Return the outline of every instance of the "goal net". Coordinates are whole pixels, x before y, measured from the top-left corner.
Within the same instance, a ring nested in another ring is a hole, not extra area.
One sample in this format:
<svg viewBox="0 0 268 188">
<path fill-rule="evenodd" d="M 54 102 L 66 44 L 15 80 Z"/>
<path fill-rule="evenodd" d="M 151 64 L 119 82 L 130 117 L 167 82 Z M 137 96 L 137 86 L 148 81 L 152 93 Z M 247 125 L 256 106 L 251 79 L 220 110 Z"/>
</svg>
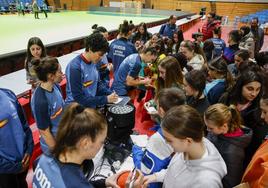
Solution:
<svg viewBox="0 0 268 188">
<path fill-rule="evenodd" d="M 141 15 L 142 3 L 142 2 L 138 0 L 136 1 L 127 1 L 123 0 L 121 1 L 120 12 L 123 14 L 130 14 Z"/>
</svg>

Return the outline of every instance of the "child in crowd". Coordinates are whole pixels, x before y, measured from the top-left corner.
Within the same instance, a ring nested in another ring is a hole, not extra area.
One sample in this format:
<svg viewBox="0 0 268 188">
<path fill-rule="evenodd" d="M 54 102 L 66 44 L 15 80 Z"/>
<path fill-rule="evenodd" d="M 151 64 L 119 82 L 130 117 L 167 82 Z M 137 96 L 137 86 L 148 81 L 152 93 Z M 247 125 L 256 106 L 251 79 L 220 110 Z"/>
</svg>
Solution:
<svg viewBox="0 0 268 188">
<path fill-rule="evenodd" d="M 188 71 L 193 69 L 198 70 L 202 69 L 205 64 L 205 57 L 203 52 L 199 44 L 198 43 L 187 40 L 186 40 L 182 42 L 180 46 L 180 52 L 182 52 L 186 57 L 188 61 L 187 63 Z M 187 72 L 186 68 L 185 70 L 184 68 L 184 72 Z"/>
<path fill-rule="evenodd" d="M 171 159 L 172 153 L 174 152 L 170 145 L 169 145 L 164 141 L 162 130 L 158 124 L 154 128 L 157 132 L 152 135 L 149 140 L 144 151 L 138 146 L 134 145 L 132 150 L 133 152 L 133 158 L 135 166 L 139 169 L 146 175 L 157 175 L 161 170 L 166 169 Z M 156 99 L 158 115 L 162 119 L 167 111 L 173 107 L 185 104 L 185 96 L 183 91 L 177 88 L 164 88 L 157 94 Z M 147 187 L 152 188 L 158 188 L 162 187 L 162 183 L 152 183 Z"/>
<path fill-rule="evenodd" d="M 228 65 L 228 69 L 231 73 L 234 78 L 237 78 L 243 69 L 246 69 L 249 63 L 249 58 L 250 56 L 248 50 L 240 50 L 236 52 L 234 58 L 234 63 Z"/>
<path fill-rule="evenodd" d="M 230 32 L 228 36 L 228 42 L 229 46 L 227 47 L 225 47 L 223 54 L 223 58 L 225 59 L 228 64 L 234 63 L 234 57 L 235 51 L 236 53 L 239 49 L 239 43 L 241 39 L 241 34 L 239 30 L 234 30 L 230 31 Z"/>
<path fill-rule="evenodd" d="M 253 134 L 252 141 L 246 149 L 246 153 L 244 163 L 245 167 L 247 166 L 251 158 L 259 146 L 260 146 L 268 131 L 268 127 L 263 125 L 260 121 L 259 114 L 260 113 L 259 108 L 259 104 L 263 89 L 264 85 L 264 79 L 262 75 L 259 71 L 251 70 L 246 70 L 239 76 L 235 84 L 228 92 L 224 93 L 219 102 L 227 105 L 231 105 L 231 104 L 235 105 L 237 109 L 240 113 L 243 120 L 243 124 L 247 127 L 252 128 Z"/>
<path fill-rule="evenodd" d="M 249 26 L 242 26 L 240 29 L 240 30 L 242 37 L 239 44 L 239 49 L 246 50 L 249 52 L 251 60 L 252 59 L 254 59 L 255 51 L 255 45 L 254 36 L 251 32 L 251 30 Z"/>
<path fill-rule="evenodd" d="M 222 178 L 226 175 L 227 171 L 225 163 L 217 149 L 210 141 L 203 137 L 203 132 L 204 126 L 203 121 L 199 113 L 191 107 L 186 105 L 182 105 L 177 107 L 174 107 L 166 113 L 161 124 L 163 135 L 166 141 L 174 150 L 175 154 L 172 158 L 168 167 L 167 170 L 163 170 L 158 173 L 153 175 L 145 176 L 145 185 L 152 182 L 163 182 L 163 187 L 170 188 L 177 188 L 178 186 L 181 188 L 209 187 L 214 188 L 222 188 Z"/>
<path fill-rule="evenodd" d="M 173 40 L 172 38 L 173 43 L 172 48 L 172 54 L 177 54 L 179 52 L 179 48 L 182 41 L 184 41 L 184 38 L 183 33 L 181 29 L 178 29 L 173 35 Z"/>
<path fill-rule="evenodd" d="M 147 27 L 145 23 L 143 22 L 139 24 L 137 31 L 134 35 L 133 33 L 132 39 L 132 43 L 135 44 L 137 41 L 141 46 L 145 45 L 145 43 L 151 39 L 152 35 L 151 33 L 147 31 Z"/>
<path fill-rule="evenodd" d="M 38 59 L 42 58 L 46 56 L 46 50 L 43 43 L 40 38 L 36 37 L 33 37 L 29 39 L 27 46 L 27 53 L 25 62 L 26 76 L 27 84 L 31 84 L 33 89 L 37 87 L 38 83 L 38 79 L 31 63 L 32 60 L 34 59 Z"/>
<path fill-rule="evenodd" d="M 194 38 L 194 42 L 198 43 L 200 46 L 200 48 L 203 48 L 204 45 L 203 40 L 204 37 L 203 33 L 199 32 L 194 33 L 192 35 L 193 40 Z"/>
<path fill-rule="evenodd" d="M 215 54 L 214 49 L 215 49 L 214 44 L 212 41 L 213 40 L 207 39 L 209 40 L 204 41 L 203 48 L 204 53 L 206 58 L 206 60 L 208 63 L 209 64 L 211 60 L 213 60 L 215 56 L 214 52 Z"/>
<path fill-rule="evenodd" d="M 208 108 L 204 115 L 204 120 L 207 127 L 208 133 L 207 138 L 213 143 L 220 153 L 224 160 L 226 164 L 227 168 L 227 175 L 223 179 L 223 184 L 224 188 L 232 188 L 240 183 L 243 173 L 243 163 L 245 156 L 245 149 L 249 144 L 251 140 L 252 134 L 252 129 L 242 126 L 241 118 L 239 113 L 234 105 L 228 106 L 219 103 L 213 105 Z"/>
<path fill-rule="evenodd" d="M 193 70 L 191 71 L 186 73 L 184 77 L 183 82 L 185 93 L 187 97 L 187 104 L 191 106 L 197 110 L 200 114 L 200 115 L 204 115 L 203 114 L 208 107 L 209 105 L 209 103 L 206 96 L 203 93 L 204 90 L 206 85 L 206 77 L 204 72 L 200 70 Z"/>
<path fill-rule="evenodd" d="M 165 88 L 176 87 L 182 89 L 183 79 L 182 71 L 180 65 L 180 64 L 176 58 L 171 56 L 168 56 L 163 59 L 160 62 L 158 66 L 158 76 L 156 84 L 156 93 L 160 91 L 161 89 Z"/>
<path fill-rule="evenodd" d="M 217 103 L 223 93 L 232 87 L 234 81 L 233 80 L 231 73 L 228 71 L 226 62 L 223 58 L 219 57 L 215 59 L 208 65 L 208 73 L 211 80 L 212 78 L 212 82 L 208 83 L 207 83 L 205 88 L 204 93 L 207 97 L 210 104 L 214 104 Z"/>
</svg>

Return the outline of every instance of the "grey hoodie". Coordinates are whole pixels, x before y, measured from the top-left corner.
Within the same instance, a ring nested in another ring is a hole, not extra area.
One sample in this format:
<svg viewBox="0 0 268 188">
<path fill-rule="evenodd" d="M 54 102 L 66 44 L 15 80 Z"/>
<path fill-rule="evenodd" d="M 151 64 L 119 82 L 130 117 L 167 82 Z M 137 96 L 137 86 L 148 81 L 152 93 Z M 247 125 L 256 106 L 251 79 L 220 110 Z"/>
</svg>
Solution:
<svg viewBox="0 0 268 188">
<path fill-rule="evenodd" d="M 222 178 L 226 175 L 227 171 L 225 163 L 220 154 L 213 144 L 205 138 L 203 138 L 203 141 L 207 150 L 207 154 L 200 159 L 196 160 L 185 160 L 183 153 L 178 153 L 173 157 L 167 170 L 164 178 L 163 187 L 166 188 L 219 188 L 223 187 L 222 184 Z"/>
</svg>

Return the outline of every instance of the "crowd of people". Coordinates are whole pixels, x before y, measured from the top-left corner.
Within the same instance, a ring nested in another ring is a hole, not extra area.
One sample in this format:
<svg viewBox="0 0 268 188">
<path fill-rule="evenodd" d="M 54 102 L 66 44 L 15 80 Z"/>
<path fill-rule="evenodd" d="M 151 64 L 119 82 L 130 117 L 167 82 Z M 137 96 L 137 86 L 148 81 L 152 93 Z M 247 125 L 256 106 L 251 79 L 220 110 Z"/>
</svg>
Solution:
<svg viewBox="0 0 268 188">
<path fill-rule="evenodd" d="M 105 117 L 97 110 L 105 105 L 117 102 L 119 96 L 129 96 L 132 102 L 137 101 L 144 105 L 144 109 L 153 108 L 157 109 L 146 113 L 155 122 L 154 131 L 145 149 L 134 145 L 132 149 L 133 161 L 140 174 L 134 182 L 134 188 L 145 187 L 155 188 L 160 187 L 176 188 L 181 187 L 193 187 L 230 188 L 244 182 L 253 188 L 268 187 L 268 169 L 266 164 L 268 160 L 267 146 L 268 130 L 268 101 L 267 78 L 268 52 L 260 52 L 264 41 L 263 31 L 258 24 L 258 18 L 253 18 L 250 26 L 243 26 L 238 30 L 229 31 L 228 41 L 221 40 L 221 24 L 214 13 L 209 13 L 201 30 L 193 35 L 194 41 L 184 38 L 180 27 L 176 25 L 176 16 L 172 15 L 167 23 L 162 25 L 159 33 L 149 34 L 145 23 L 140 23 L 136 28 L 132 22 L 125 21 L 119 26 L 117 38 L 109 44 L 107 28 L 94 24 L 92 34 L 85 38 L 85 51 L 80 54 L 69 62 L 65 71 L 66 81 L 66 100 L 63 99 L 63 94 L 59 85 L 62 79 L 63 74 L 57 58 L 47 56 L 45 48 L 40 38 L 36 37 L 29 39 L 25 64 L 27 83 L 32 85 L 31 109 L 40 135 L 40 143 L 43 154 L 34 164 L 33 187 L 118 187 L 117 182 L 120 173 L 93 182 L 86 177 L 87 162 L 93 159 L 104 144 L 107 133 L 107 125 Z M 6 89 L 0 89 L 0 103 L 4 110 L 0 114 L 0 143 L 4 143 L 0 149 L 0 187 L 28 187 L 25 178 L 29 167 L 29 163 L 33 150 L 33 138 L 22 109 L 14 93 Z M 126 182 L 126 187 L 133 187 L 131 173 Z"/>
<path fill-rule="evenodd" d="M 16 10 L 19 16 L 22 14 L 24 16 L 25 16 L 25 12 L 30 12 L 34 13 L 34 17 L 35 19 L 39 19 L 39 12 L 43 12 L 45 16 L 45 18 L 48 18 L 48 14 L 47 13 L 49 10 L 47 5 L 45 1 L 43 1 L 41 5 L 38 5 L 38 4 L 36 0 L 34 0 L 32 4 L 21 2 L 23 1 L 18 0 L 17 2 L 16 0 Z"/>
</svg>

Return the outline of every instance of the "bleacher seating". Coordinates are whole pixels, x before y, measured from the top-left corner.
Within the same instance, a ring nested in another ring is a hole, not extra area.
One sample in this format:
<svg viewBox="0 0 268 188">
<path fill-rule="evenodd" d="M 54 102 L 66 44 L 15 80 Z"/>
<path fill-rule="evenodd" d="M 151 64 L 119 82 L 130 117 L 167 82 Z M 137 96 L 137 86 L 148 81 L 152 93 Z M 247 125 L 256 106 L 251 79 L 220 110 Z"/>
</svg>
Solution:
<svg viewBox="0 0 268 188">
<path fill-rule="evenodd" d="M 262 10 L 264 11 L 256 12 L 257 13 L 247 15 L 241 18 L 241 22 L 245 23 L 249 23 L 250 22 L 252 18 L 257 17 L 258 17 L 259 21 L 260 24 L 264 24 L 268 22 L 268 10 Z"/>
<path fill-rule="evenodd" d="M 17 1 L 18 0 L 0 0 L 0 12 L 8 12 L 9 8 L 11 4 L 15 5 Z M 24 5 L 28 4 L 30 5 L 32 4 L 32 0 L 19 0 L 20 3 L 21 1 Z M 37 0 L 37 3 L 40 8 L 42 8 L 43 4 L 43 0 Z"/>
</svg>

